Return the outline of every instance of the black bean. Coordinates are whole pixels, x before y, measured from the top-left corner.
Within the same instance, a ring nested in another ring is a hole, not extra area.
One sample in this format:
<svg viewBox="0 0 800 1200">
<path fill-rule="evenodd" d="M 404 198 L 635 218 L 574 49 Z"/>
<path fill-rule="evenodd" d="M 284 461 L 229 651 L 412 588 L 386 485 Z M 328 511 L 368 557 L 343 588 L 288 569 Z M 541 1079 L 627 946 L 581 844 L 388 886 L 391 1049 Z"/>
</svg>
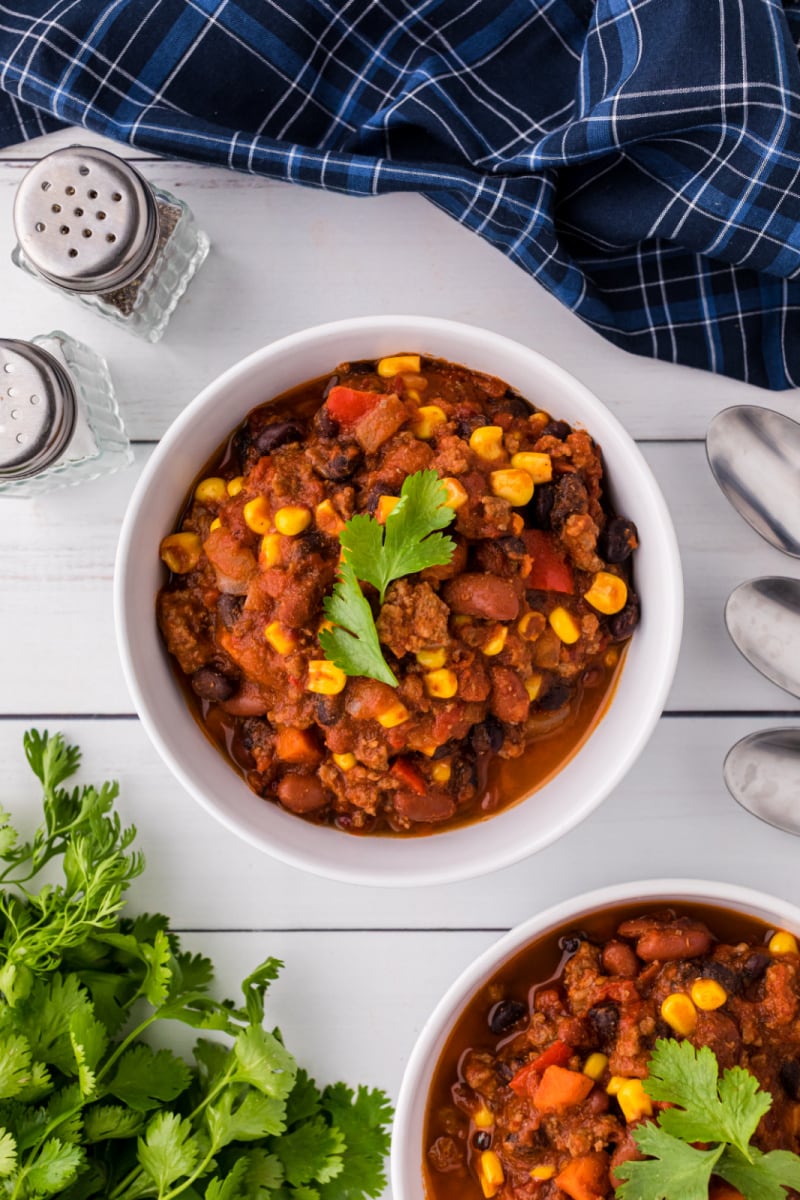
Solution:
<svg viewBox="0 0 800 1200">
<path fill-rule="evenodd" d="M 526 506 L 523 516 L 527 526 L 533 528 L 547 530 L 551 529 L 551 515 L 555 497 L 555 488 L 552 483 L 536 484 L 532 501 Z"/>
<path fill-rule="evenodd" d="M 491 1147 L 492 1141 L 491 1134 L 485 1130 L 480 1130 L 473 1135 L 473 1146 L 476 1150 L 483 1151 L 487 1150 Z"/>
<path fill-rule="evenodd" d="M 493 753 L 498 753 L 504 743 L 504 733 L 501 723 L 491 713 L 483 722 L 474 726 L 470 733 L 470 740 L 472 747 L 476 754 Z"/>
<path fill-rule="evenodd" d="M 348 374 L 361 375 L 376 373 L 376 362 L 369 360 L 365 360 L 349 364 L 348 367 Z"/>
<path fill-rule="evenodd" d="M 572 694 L 572 690 L 570 685 L 560 680 L 555 680 L 547 689 L 543 696 L 537 699 L 538 706 L 541 710 L 548 711 L 554 711 L 563 707 L 569 700 Z"/>
<path fill-rule="evenodd" d="M 575 954 L 583 942 L 589 940 L 583 931 L 577 931 L 573 934 L 565 935 L 560 938 L 558 944 L 561 951 L 568 954 Z"/>
<path fill-rule="evenodd" d="M 223 623 L 227 629 L 232 629 L 238 620 L 241 614 L 244 602 L 244 596 L 235 595 L 227 593 L 221 594 L 217 604 L 217 610 Z"/>
<path fill-rule="evenodd" d="M 495 1073 L 501 1083 L 507 1083 L 513 1077 L 516 1072 L 509 1064 L 502 1061 L 498 1061 L 495 1066 Z"/>
<path fill-rule="evenodd" d="M 509 390 L 504 397 L 494 403 L 495 411 L 509 414 L 514 417 L 525 417 L 529 415 L 531 411 L 529 404 L 514 393 Z"/>
<path fill-rule="evenodd" d="M 319 529 L 309 529 L 293 540 L 301 556 L 313 554 L 326 555 L 333 543 L 331 539 Z"/>
<path fill-rule="evenodd" d="M 615 1038 L 619 1023 L 619 1012 L 617 1006 L 612 1003 L 605 1003 L 591 1007 L 587 1015 L 598 1042 L 603 1045 L 609 1045 Z"/>
<path fill-rule="evenodd" d="M 551 511 L 550 517 L 552 527 L 558 529 L 570 515 L 577 513 L 586 513 L 588 509 L 588 494 L 585 484 L 576 474 L 565 474 L 555 486 L 554 502 Z"/>
<path fill-rule="evenodd" d="M 339 376 L 335 374 L 330 377 L 325 386 L 323 393 L 323 399 L 327 399 L 328 396 L 332 388 L 338 385 L 339 381 Z"/>
<path fill-rule="evenodd" d="M 515 561 L 523 559 L 527 553 L 527 549 L 525 543 L 522 538 L 514 535 L 511 535 L 498 538 L 498 544 L 502 549 L 504 554 L 510 559 Z"/>
<path fill-rule="evenodd" d="M 207 664 L 194 672 L 191 678 L 191 684 L 194 691 L 197 695 L 204 699 L 216 701 L 224 701 L 230 698 L 238 689 L 239 681 L 237 676 L 212 664 Z"/>
<path fill-rule="evenodd" d="M 616 517 L 607 523 L 598 540 L 598 553 L 609 563 L 622 563 L 628 558 L 638 543 L 638 533 L 634 523 L 623 517 Z"/>
<path fill-rule="evenodd" d="M 521 1002 L 512 1000 L 503 1000 L 493 1006 L 488 1015 L 488 1024 L 492 1033 L 498 1035 L 504 1033 L 528 1017 L 528 1010 L 527 1005 Z"/>
<path fill-rule="evenodd" d="M 614 641 L 621 641 L 629 638 L 640 621 L 640 607 L 638 597 L 633 593 L 629 592 L 628 601 L 624 608 L 618 613 L 610 617 L 608 621 L 608 629 Z"/>
<path fill-rule="evenodd" d="M 330 413 L 326 405 L 322 405 L 314 417 L 314 425 L 317 433 L 324 438 L 332 438 L 336 437 L 339 431 L 339 423 Z"/>
<path fill-rule="evenodd" d="M 343 700 L 341 694 L 337 695 L 317 695 L 315 702 L 315 716 L 318 723 L 324 726 L 332 726 L 339 720 L 343 709 Z"/>
<path fill-rule="evenodd" d="M 702 964 L 700 968 L 700 974 L 702 978 L 712 979 L 721 985 L 729 995 L 734 995 L 738 992 L 739 981 L 734 971 L 725 964 L 711 960 Z"/>
<path fill-rule="evenodd" d="M 366 503 L 367 512 L 374 516 L 381 496 L 388 495 L 396 495 L 396 490 L 390 485 L 383 482 L 378 482 L 372 487 L 367 496 Z"/>
<path fill-rule="evenodd" d="M 262 428 L 252 436 L 252 448 L 260 455 L 266 455 L 279 447 L 289 443 L 302 441 L 304 436 L 302 429 L 297 424 L 290 422 L 278 422 Z"/>
<path fill-rule="evenodd" d="M 316 466 L 317 472 L 329 481 L 340 482 L 350 478 L 360 466 L 363 460 L 363 453 L 360 447 L 353 443 L 346 443 L 338 447 L 327 461 Z"/>
<path fill-rule="evenodd" d="M 741 969 L 742 980 L 746 986 L 756 982 L 762 978 L 771 960 L 769 955 L 761 951 L 755 951 L 746 960 Z"/>
<path fill-rule="evenodd" d="M 556 438 L 563 441 L 572 431 L 568 423 L 562 420 L 551 421 L 542 429 L 541 436 L 548 436 Z"/>
<path fill-rule="evenodd" d="M 461 416 L 456 420 L 455 429 L 457 436 L 467 442 L 474 430 L 486 424 L 485 418 L 481 415 L 477 413 L 470 413 Z"/>
<path fill-rule="evenodd" d="M 794 1101 L 800 1101 L 800 1063 L 796 1060 L 787 1060 L 781 1066 L 779 1073 L 779 1079 L 787 1095 Z"/>
</svg>

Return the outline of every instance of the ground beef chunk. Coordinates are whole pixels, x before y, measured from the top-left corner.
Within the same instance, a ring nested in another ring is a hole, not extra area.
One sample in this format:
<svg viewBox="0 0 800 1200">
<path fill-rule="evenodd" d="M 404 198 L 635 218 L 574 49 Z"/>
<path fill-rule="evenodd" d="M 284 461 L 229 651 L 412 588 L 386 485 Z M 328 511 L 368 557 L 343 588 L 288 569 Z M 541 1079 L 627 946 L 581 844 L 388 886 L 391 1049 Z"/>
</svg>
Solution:
<svg viewBox="0 0 800 1200">
<path fill-rule="evenodd" d="M 414 584 L 404 578 L 390 585 L 377 622 L 378 634 L 381 641 L 399 658 L 408 653 L 444 646 L 449 640 L 448 626 L 449 610 L 430 585 L 425 582 Z"/>
</svg>

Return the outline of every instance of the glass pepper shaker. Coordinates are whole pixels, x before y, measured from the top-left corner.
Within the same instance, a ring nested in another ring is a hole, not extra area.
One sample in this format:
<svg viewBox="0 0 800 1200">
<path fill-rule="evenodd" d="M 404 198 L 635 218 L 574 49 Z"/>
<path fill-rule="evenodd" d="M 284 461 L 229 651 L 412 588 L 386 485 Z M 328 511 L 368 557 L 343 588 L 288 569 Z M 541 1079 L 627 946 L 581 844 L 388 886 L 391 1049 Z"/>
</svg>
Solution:
<svg viewBox="0 0 800 1200">
<path fill-rule="evenodd" d="M 133 460 L 118 408 L 106 362 L 92 350 L 61 331 L 27 340 L 0 339 L 0 496 L 25 497 L 89 479 L 119 469 Z"/>
<path fill-rule="evenodd" d="M 14 203 L 14 220 L 17 242 L 11 260 L 18 266 L 133 333 L 155 343 L 161 337 L 172 312 L 210 248 L 207 236 L 198 229 L 188 205 L 165 190 L 153 188 L 128 162 L 105 150 L 73 145 L 45 156 L 24 175 Z"/>
</svg>

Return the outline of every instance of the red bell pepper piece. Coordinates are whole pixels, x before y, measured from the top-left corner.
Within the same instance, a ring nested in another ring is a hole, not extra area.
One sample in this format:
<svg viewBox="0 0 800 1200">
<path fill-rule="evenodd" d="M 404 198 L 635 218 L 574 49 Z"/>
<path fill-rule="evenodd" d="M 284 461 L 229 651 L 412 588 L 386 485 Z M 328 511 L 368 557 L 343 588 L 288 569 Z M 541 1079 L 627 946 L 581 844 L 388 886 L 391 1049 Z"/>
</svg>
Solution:
<svg viewBox="0 0 800 1200">
<path fill-rule="evenodd" d="M 426 781 L 422 775 L 408 759 L 400 757 L 395 760 L 390 769 L 390 773 L 395 776 L 418 795 L 425 795 L 427 791 Z"/>
<path fill-rule="evenodd" d="M 326 400 L 326 407 L 331 416 L 342 424 L 352 425 L 373 408 L 382 397 L 381 393 L 365 391 L 360 391 L 344 386 L 338 385 L 331 388 Z"/>
<path fill-rule="evenodd" d="M 533 559 L 532 569 L 525 581 L 526 588 L 574 594 L 575 586 L 572 568 L 555 545 L 552 536 L 544 530 L 524 530 L 523 536 L 526 546 L 527 552 Z"/>
<path fill-rule="evenodd" d="M 564 1066 L 572 1056 L 574 1052 L 572 1047 L 560 1040 L 556 1040 L 535 1059 L 519 1070 L 509 1082 L 509 1087 L 518 1095 L 522 1097 L 531 1097 L 539 1081 L 539 1076 L 551 1065 Z"/>
</svg>

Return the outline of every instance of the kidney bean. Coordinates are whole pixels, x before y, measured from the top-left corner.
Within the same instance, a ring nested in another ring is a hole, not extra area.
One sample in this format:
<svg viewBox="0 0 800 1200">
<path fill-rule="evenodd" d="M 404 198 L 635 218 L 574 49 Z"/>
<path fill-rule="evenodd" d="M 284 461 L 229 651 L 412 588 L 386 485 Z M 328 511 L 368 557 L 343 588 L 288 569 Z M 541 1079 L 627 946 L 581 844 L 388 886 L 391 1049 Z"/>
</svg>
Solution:
<svg viewBox="0 0 800 1200">
<path fill-rule="evenodd" d="M 280 447 L 289 443 L 301 441 L 304 436 L 304 432 L 297 424 L 290 422 L 278 422 L 265 426 L 252 436 L 252 447 L 260 455 L 265 455 Z"/>
<path fill-rule="evenodd" d="M 523 1020 L 528 1017 L 528 1009 L 526 1004 L 512 1000 L 503 1000 L 491 1008 L 488 1018 L 488 1022 L 491 1032 L 497 1035 L 504 1033 Z"/>
<path fill-rule="evenodd" d="M 634 978 L 638 975 L 639 965 L 636 956 L 632 948 L 624 942 L 612 940 L 605 945 L 602 954 L 602 962 L 603 968 L 608 974 L 620 976 L 627 978 Z"/>
<path fill-rule="evenodd" d="M 608 1109 L 610 1104 L 610 1100 L 609 1096 L 603 1087 L 595 1086 L 590 1093 L 586 1103 L 586 1109 L 593 1115 L 598 1116 L 604 1114 Z"/>
<path fill-rule="evenodd" d="M 526 689 L 519 675 L 513 669 L 506 667 L 494 667 L 491 671 L 492 688 L 490 702 L 490 709 L 499 720 L 513 724 L 518 724 L 524 721 L 528 714 L 530 702 Z"/>
<path fill-rule="evenodd" d="M 328 801 L 328 797 L 320 781 L 315 776 L 292 773 L 286 773 L 277 785 L 277 794 L 281 803 L 292 812 L 299 814 L 304 814 L 318 810 L 325 806 Z"/>
<path fill-rule="evenodd" d="M 609 563 L 619 563 L 624 562 L 638 545 L 638 533 L 634 523 L 623 517 L 615 517 L 608 523 L 598 539 L 598 553 Z"/>
<path fill-rule="evenodd" d="M 760 951 L 756 951 L 747 958 L 741 969 L 741 976 L 745 986 L 749 985 L 758 981 L 762 978 L 771 960 L 770 956 L 764 952 Z"/>
<path fill-rule="evenodd" d="M 664 961 L 674 961 L 698 957 L 707 954 L 711 948 L 712 942 L 711 934 L 706 930 L 698 928 L 674 928 L 654 929 L 640 937 L 636 946 L 636 953 L 643 962 Z"/>
<path fill-rule="evenodd" d="M 214 701 L 225 701 L 230 699 L 239 688 L 239 677 L 229 671 L 225 671 L 216 664 L 208 664 L 196 670 L 191 677 L 192 690 L 201 698 Z"/>
<path fill-rule="evenodd" d="M 779 1078 L 782 1086 L 787 1095 L 794 1101 L 800 1101 L 800 1063 L 796 1060 L 792 1059 L 784 1062 L 781 1066 L 779 1073 Z"/>
<path fill-rule="evenodd" d="M 494 575 L 473 573 L 466 573 L 460 577 L 447 582 L 442 589 L 443 598 L 454 613 L 496 620 L 515 620 L 519 611 L 519 598 L 513 584 L 509 581 Z"/>
<path fill-rule="evenodd" d="M 343 696 L 341 692 L 336 695 L 317 695 L 314 704 L 315 716 L 318 723 L 326 727 L 335 725 L 340 718 L 344 707 Z"/>
<path fill-rule="evenodd" d="M 427 790 L 423 796 L 409 790 L 398 790 L 394 795 L 394 807 L 399 816 L 413 822 L 431 824 L 446 820 L 453 816 L 456 810 L 456 805 L 452 796 L 447 792 L 439 790 Z"/>
<path fill-rule="evenodd" d="M 610 617 L 608 621 L 608 627 L 612 637 L 616 641 L 621 641 L 630 637 L 639 622 L 640 616 L 640 607 L 638 598 L 634 593 L 629 593 L 628 602 L 620 612 Z"/>
</svg>

